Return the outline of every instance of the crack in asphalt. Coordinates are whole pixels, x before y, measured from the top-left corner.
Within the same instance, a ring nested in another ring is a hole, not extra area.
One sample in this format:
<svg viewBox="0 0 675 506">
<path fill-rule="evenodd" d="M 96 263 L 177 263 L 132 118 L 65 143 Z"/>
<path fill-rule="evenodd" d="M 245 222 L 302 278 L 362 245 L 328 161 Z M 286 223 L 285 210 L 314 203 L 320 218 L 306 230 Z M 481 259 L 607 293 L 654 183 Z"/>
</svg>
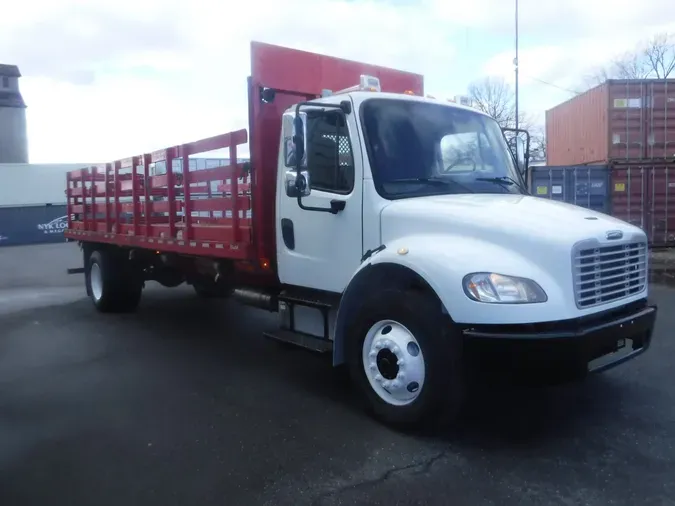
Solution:
<svg viewBox="0 0 675 506">
<path fill-rule="evenodd" d="M 399 473 L 410 471 L 414 471 L 414 474 L 424 474 L 429 472 L 434 464 L 448 455 L 448 450 L 445 450 L 432 456 L 424 460 L 424 461 L 397 467 L 390 468 L 381 475 L 379 477 L 354 483 L 350 483 L 327 491 L 322 493 L 312 502 L 312 506 L 320 506 L 323 501 L 331 497 L 337 496 L 349 490 L 354 490 L 383 483 Z"/>
</svg>

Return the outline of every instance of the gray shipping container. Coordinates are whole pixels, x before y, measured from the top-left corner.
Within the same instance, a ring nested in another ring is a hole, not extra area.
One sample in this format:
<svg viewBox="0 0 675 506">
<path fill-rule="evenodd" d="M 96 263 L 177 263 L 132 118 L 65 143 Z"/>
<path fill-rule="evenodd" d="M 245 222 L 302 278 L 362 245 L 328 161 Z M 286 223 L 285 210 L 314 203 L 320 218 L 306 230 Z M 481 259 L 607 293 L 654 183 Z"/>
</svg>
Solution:
<svg viewBox="0 0 675 506">
<path fill-rule="evenodd" d="M 532 167 L 530 171 L 530 188 L 534 196 L 565 202 L 608 214 L 610 210 L 609 185 L 609 171 L 608 166 L 590 165 L 580 165 L 576 166 L 542 166 Z"/>
<path fill-rule="evenodd" d="M 33 244 L 65 242 L 63 232 L 67 227 L 67 211 L 65 205 L 43 205 L 38 206 L 0 207 L 0 247 Z"/>
</svg>

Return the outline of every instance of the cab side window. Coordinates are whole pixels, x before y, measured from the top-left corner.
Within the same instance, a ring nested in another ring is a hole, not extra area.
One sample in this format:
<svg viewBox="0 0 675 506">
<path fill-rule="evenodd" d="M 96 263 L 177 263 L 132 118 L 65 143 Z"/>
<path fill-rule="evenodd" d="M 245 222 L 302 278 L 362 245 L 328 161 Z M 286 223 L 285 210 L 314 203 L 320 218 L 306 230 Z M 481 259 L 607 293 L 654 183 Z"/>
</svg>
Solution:
<svg viewBox="0 0 675 506">
<path fill-rule="evenodd" d="M 344 115 L 337 112 L 330 111 L 308 115 L 307 124 L 307 167 L 310 175 L 311 189 L 341 194 L 349 194 L 353 188 L 355 175 L 352 150 Z"/>
</svg>

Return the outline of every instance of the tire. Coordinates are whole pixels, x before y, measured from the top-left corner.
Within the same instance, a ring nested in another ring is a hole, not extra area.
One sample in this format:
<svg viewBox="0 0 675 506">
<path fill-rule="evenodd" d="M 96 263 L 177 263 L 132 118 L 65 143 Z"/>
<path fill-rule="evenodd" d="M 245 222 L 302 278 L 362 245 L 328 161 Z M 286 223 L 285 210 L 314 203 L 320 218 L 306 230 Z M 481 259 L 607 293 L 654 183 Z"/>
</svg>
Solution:
<svg viewBox="0 0 675 506">
<path fill-rule="evenodd" d="M 402 428 L 411 428 L 439 420 L 454 421 L 461 409 L 464 398 L 465 385 L 463 368 L 461 336 L 448 317 L 443 315 L 439 302 L 435 297 L 420 291 L 388 289 L 362 305 L 348 330 L 346 346 L 347 364 L 352 381 L 361 394 L 370 413 L 386 424 Z"/>
<path fill-rule="evenodd" d="M 96 250 L 91 255 L 87 263 L 86 281 L 87 285 L 87 292 L 97 310 L 104 313 L 117 313 L 132 312 L 136 310 L 139 304 L 143 287 L 143 277 L 134 270 L 132 263 L 118 252 L 113 250 Z"/>
</svg>

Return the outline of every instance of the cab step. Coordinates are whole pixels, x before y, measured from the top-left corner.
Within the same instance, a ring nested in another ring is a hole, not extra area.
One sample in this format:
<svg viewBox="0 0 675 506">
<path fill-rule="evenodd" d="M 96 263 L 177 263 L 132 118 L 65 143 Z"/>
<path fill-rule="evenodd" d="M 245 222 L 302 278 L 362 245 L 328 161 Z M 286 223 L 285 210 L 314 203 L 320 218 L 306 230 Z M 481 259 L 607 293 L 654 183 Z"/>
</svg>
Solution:
<svg viewBox="0 0 675 506">
<path fill-rule="evenodd" d="M 316 308 L 321 310 L 330 309 L 339 305 L 341 295 L 305 288 L 294 287 L 283 290 L 278 296 L 278 300 L 289 304 Z"/>
<path fill-rule="evenodd" d="M 308 334 L 282 329 L 271 332 L 266 332 L 262 334 L 266 337 L 278 341 L 291 344 L 319 353 L 327 353 L 332 351 L 333 347 L 332 341 L 326 339 L 322 339 Z"/>
</svg>

